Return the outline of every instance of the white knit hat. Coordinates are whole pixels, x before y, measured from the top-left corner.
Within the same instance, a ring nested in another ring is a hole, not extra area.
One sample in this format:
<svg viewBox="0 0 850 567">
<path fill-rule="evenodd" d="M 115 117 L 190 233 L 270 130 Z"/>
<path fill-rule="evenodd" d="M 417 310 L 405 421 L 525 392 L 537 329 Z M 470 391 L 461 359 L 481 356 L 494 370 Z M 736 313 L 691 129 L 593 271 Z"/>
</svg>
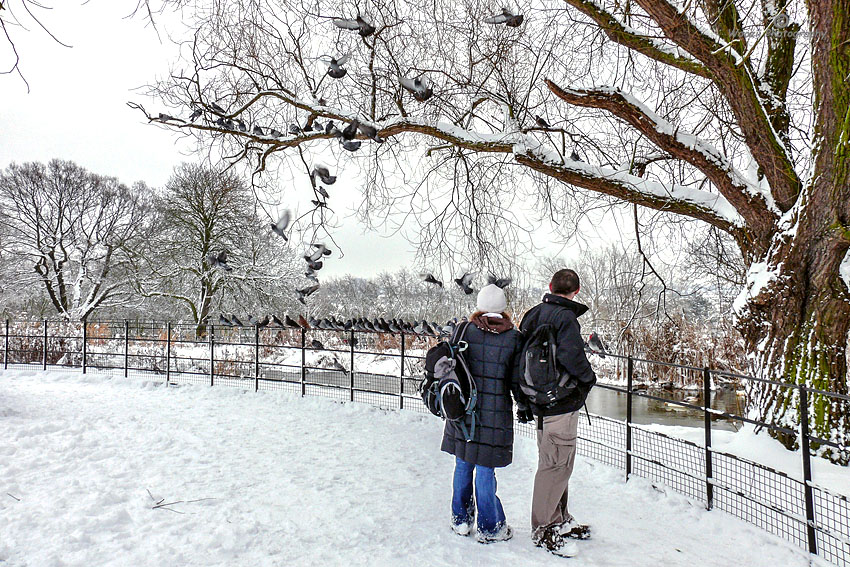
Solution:
<svg viewBox="0 0 850 567">
<path fill-rule="evenodd" d="M 507 306 L 506 298 L 503 289 L 493 284 L 489 284 L 481 289 L 477 296 L 477 309 L 487 313 L 501 313 L 505 311 Z"/>
</svg>

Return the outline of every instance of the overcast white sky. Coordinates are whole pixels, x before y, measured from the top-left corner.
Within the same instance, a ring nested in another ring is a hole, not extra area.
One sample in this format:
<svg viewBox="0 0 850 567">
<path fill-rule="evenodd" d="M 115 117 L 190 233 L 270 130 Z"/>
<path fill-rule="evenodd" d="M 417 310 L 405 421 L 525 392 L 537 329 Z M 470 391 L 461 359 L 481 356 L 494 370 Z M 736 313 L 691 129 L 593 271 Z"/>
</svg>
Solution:
<svg viewBox="0 0 850 567">
<path fill-rule="evenodd" d="M 5 168 L 10 162 L 45 161 L 55 158 L 72 160 L 96 173 L 115 176 L 126 183 L 142 180 L 153 186 L 163 186 L 176 164 L 197 159 L 192 153 L 193 146 L 179 141 L 174 133 L 147 124 L 140 113 L 126 106 L 129 100 L 141 102 L 152 111 L 157 107 L 134 90 L 167 72 L 177 57 L 177 49 L 165 36 L 161 40 L 141 17 L 126 19 L 136 0 L 72 0 L 54 3 L 61 7 L 43 13 L 43 22 L 68 48 L 59 45 L 34 25 L 15 36 L 23 73 L 29 82 L 30 92 L 18 77 L 11 75 L 0 75 L 3 111 L 0 115 L 0 167 Z M 338 194 L 352 193 L 351 203 L 335 207 L 342 226 L 334 232 L 335 241 L 345 244 L 345 257 L 335 255 L 325 264 L 324 276 L 348 273 L 365 276 L 413 265 L 413 249 L 400 235 L 385 239 L 373 232 L 366 233 L 349 215 L 356 191 L 347 191 L 339 181 L 335 188 Z M 0 65 L 8 67 L 8 52 L 1 52 Z M 311 197 L 304 193 L 305 206 Z"/>
</svg>

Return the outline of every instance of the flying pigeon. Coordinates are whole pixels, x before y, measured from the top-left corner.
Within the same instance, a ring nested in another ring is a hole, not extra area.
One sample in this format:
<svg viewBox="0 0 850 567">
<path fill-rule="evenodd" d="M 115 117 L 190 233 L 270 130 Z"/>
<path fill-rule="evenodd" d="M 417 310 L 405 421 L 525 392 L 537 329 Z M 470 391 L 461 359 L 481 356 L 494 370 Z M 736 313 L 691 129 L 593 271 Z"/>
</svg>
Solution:
<svg viewBox="0 0 850 567">
<path fill-rule="evenodd" d="M 472 294 L 474 290 L 469 286 L 472 282 L 474 275 L 473 273 L 465 273 L 463 276 L 454 280 L 457 285 L 463 289 L 464 293 L 468 295 Z"/>
<path fill-rule="evenodd" d="M 503 289 L 508 286 L 512 282 L 512 278 L 497 278 L 495 275 L 491 274 L 488 277 L 488 284 L 493 284 Z"/>
<path fill-rule="evenodd" d="M 485 23 L 497 25 L 503 23 L 510 27 L 517 27 L 521 25 L 525 17 L 521 14 L 515 15 L 507 8 L 503 8 L 502 13 L 488 17 L 483 20 Z"/>
<path fill-rule="evenodd" d="M 328 248 L 322 243 L 311 243 L 311 246 L 316 248 L 318 250 L 312 256 L 311 254 L 311 259 L 315 260 L 319 259 L 322 255 L 327 256 L 332 255 L 332 250 Z M 319 253 L 319 256 L 315 256 L 316 253 Z"/>
<path fill-rule="evenodd" d="M 347 70 L 342 67 L 350 58 L 351 54 L 349 53 L 342 56 L 337 59 L 333 58 L 329 59 L 327 74 L 333 78 L 338 79 L 343 77 L 347 74 Z"/>
<path fill-rule="evenodd" d="M 316 200 L 311 200 L 311 202 L 314 206 L 318 208 L 327 206 L 327 203 L 325 202 L 320 201 Z"/>
<path fill-rule="evenodd" d="M 550 124 L 543 118 L 537 115 L 534 116 L 535 122 L 539 127 L 546 128 L 551 128 Z"/>
<path fill-rule="evenodd" d="M 314 178 L 318 177 L 321 182 L 326 185 L 333 185 L 336 181 L 336 176 L 331 176 L 329 170 L 327 167 L 320 165 L 316 165 L 312 171 L 310 175 Z"/>
<path fill-rule="evenodd" d="M 596 332 L 592 332 L 589 336 L 587 343 L 591 350 L 592 354 L 597 354 L 604 359 L 607 351 L 599 336 Z"/>
<path fill-rule="evenodd" d="M 308 297 L 319 289 L 319 284 L 315 284 L 296 291 L 298 295 L 298 299 L 302 304 L 306 305 L 305 297 Z"/>
<path fill-rule="evenodd" d="M 361 141 L 342 141 L 342 147 L 346 150 L 352 152 L 357 151 L 361 146 Z"/>
<path fill-rule="evenodd" d="M 308 268 L 308 269 L 305 273 L 305 277 L 316 283 L 320 283 L 319 282 L 318 278 L 313 270 Z"/>
<path fill-rule="evenodd" d="M 401 86 L 413 94 L 414 97 L 417 101 L 422 102 L 427 101 L 433 94 L 433 90 L 428 79 L 424 77 L 421 78 L 409 79 L 403 76 L 400 80 Z"/>
<path fill-rule="evenodd" d="M 372 35 L 375 31 L 375 27 L 367 20 L 359 15 L 354 19 L 335 18 L 332 20 L 334 25 L 342 29 L 357 31 L 361 37 L 366 37 Z"/>
<path fill-rule="evenodd" d="M 309 269 L 315 271 L 321 270 L 323 266 L 323 262 L 321 261 L 314 261 L 310 260 L 308 256 L 305 255 L 305 259 L 307 262 Z"/>
<path fill-rule="evenodd" d="M 430 273 L 423 273 L 419 275 L 422 277 L 424 282 L 429 283 L 435 284 L 442 288 L 443 286 L 443 282 L 437 279 Z"/>
<path fill-rule="evenodd" d="M 385 139 L 378 137 L 378 130 L 374 127 L 369 125 L 363 124 L 359 124 L 359 130 L 366 136 L 374 141 L 378 143 L 384 143 Z"/>
<path fill-rule="evenodd" d="M 228 272 L 232 271 L 233 268 L 227 264 L 227 255 L 226 251 L 222 250 L 217 256 L 213 253 L 208 254 L 206 258 L 209 264 L 213 267 L 219 266 L 223 269 Z"/>
<path fill-rule="evenodd" d="M 290 211 L 288 209 L 283 211 L 283 212 L 277 223 L 273 223 L 270 225 L 273 232 L 279 235 L 286 241 L 288 240 L 285 231 L 288 226 L 290 221 L 291 215 Z"/>
<path fill-rule="evenodd" d="M 329 199 L 329 195 L 327 191 L 321 186 L 317 186 L 316 191 L 326 199 L 326 200 Z"/>
<path fill-rule="evenodd" d="M 319 340 L 315 339 L 314 338 L 311 342 L 311 347 L 315 350 L 324 350 L 324 346 Z"/>
</svg>

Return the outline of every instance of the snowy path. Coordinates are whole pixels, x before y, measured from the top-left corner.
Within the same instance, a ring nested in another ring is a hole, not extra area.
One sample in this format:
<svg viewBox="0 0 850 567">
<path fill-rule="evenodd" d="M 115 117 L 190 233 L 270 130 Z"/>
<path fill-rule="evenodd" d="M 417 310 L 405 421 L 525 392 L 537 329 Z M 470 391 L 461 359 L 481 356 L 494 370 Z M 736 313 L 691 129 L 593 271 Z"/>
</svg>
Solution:
<svg viewBox="0 0 850 567">
<path fill-rule="evenodd" d="M 581 543 L 580 557 L 562 560 L 534 547 L 529 540 L 529 500 L 537 449 L 531 439 L 517 439 L 515 464 L 497 472 L 500 496 L 516 535 L 512 541 L 485 546 L 453 534 L 448 526 L 452 458 L 439 452 L 441 422 L 430 416 L 274 393 L 187 386 L 167 389 L 147 382 L 68 372 L 0 371 L 0 564 L 4 567 L 76 566 L 253 565 L 401 565 L 408 566 L 506 565 L 517 566 L 552 565 L 564 561 L 581 566 L 691 566 L 803 567 L 810 563 L 804 551 L 721 512 L 707 512 L 678 495 L 661 493 L 640 480 L 623 483 L 621 471 L 580 458 L 571 486 L 572 512 L 595 527 L 595 539 Z M 154 509 L 148 490 L 158 499 L 185 501 L 166 509 Z"/>
</svg>

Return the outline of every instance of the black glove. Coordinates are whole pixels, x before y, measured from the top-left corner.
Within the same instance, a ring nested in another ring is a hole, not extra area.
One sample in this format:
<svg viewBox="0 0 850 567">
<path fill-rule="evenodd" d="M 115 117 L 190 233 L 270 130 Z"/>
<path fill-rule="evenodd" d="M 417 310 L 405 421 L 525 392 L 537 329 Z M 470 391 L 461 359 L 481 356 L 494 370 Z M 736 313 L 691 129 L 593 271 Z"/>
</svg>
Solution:
<svg viewBox="0 0 850 567">
<path fill-rule="evenodd" d="M 528 423 L 534 421 L 534 415 L 530 409 L 517 409 L 517 418 L 520 423 Z"/>
</svg>

